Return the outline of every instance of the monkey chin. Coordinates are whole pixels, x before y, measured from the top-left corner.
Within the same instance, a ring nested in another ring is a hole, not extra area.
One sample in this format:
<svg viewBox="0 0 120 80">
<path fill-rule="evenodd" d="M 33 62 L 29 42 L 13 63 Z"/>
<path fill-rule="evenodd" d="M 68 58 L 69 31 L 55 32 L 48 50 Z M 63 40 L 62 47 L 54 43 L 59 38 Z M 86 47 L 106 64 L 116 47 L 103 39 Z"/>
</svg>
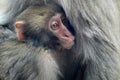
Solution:
<svg viewBox="0 0 120 80">
<path fill-rule="evenodd" d="M 71 49 L 73 47 L 74 43 L 74 41 L 65 41 L 67 42 L 62 42 L 62 46 L 66 49 Z"/>
<path fill-rule="evenodd" d="M 66 49 L 71 49 L 74 44 L 74 42 L 70 43 L 61 45 Z"/>
</svg>

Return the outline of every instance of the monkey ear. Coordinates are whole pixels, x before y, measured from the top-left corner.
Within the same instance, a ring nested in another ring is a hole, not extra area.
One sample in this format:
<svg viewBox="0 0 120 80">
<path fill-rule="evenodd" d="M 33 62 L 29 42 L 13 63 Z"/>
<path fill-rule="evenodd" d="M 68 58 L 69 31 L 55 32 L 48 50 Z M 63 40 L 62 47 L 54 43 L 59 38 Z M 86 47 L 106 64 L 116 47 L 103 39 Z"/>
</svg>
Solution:
<svg viewBox="0 0 120 80">
<path fill-rule="evenodd" d="M 18 39 L 18 40 L 22 41 L 26 41 L 26 39 L 25 34 L 24 36 L 26 23 L 25 21 L 16 21 L 15 24 L 15 29 Z"/>
</svg>

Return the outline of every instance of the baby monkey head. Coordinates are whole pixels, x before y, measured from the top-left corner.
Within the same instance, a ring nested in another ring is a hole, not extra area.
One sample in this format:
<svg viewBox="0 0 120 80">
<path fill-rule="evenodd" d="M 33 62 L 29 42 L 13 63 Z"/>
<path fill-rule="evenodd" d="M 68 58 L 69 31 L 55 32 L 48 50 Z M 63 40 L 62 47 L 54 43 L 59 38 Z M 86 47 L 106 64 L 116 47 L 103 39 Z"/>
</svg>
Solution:
<svg viewBox="0 0 120 80">
<path fill-rule="evenodd" d="M 65 15 L 63 10 L 59 7 L 55 6 L 56 7 L 46 6 L 42 6 L 40 7 L 36 6 L 32 6 L 28 8 L 20 14 L 20 15 L 16 17 L 15 24 L 15 29 L 17 36 L 20 41 L 31 41 L 35 43 L 37 42 L 38 46 L 39 44 L 41 45 L 45 45 L 50 47 L 51 46 L 60 46 L 65 49 L 70 49 L 74 44 L 74 39 L 75 39 L 72 33 L 71 31 L 70 33 L 69 27 L 69 23 Z"/>
</svg>

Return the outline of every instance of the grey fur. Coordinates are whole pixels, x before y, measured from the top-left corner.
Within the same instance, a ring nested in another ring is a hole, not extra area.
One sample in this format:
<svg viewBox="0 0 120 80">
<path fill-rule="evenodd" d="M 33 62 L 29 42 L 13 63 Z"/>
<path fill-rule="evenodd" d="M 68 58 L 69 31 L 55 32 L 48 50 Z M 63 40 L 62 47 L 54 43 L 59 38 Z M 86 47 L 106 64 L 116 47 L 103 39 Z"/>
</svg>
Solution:
<svg viewBox="0 0 120 80">
<path fill-rule="evenodd" d="M 4 77 L 4 80 L 58 80 L 58 76 L 61 76 L 62 78 L 62 75 L 59 69 L 59 67 L 54 57 L 52 56 L 56 53 L 48 49 L 44 49 L 44 47 L 38 47 L 38 48 L 33 46 L 29 46 L 24 43 L 18 42 L 16 40 L 10 41 L 11 40 L 7 41 L 1 44 L 0 49 L 0 54 L 1 52 L 0 57 L 1 58 L 0 65 L 0 71 L 2 75 L 0 76 Z"/>
<path fill-rule="evenodd" d="M 16 34 L 10 30 L 6 28 L 0 26 L 0 43 L 6 41 L 10 39 L 15 39 L 16 38 Z"/>
</svg>

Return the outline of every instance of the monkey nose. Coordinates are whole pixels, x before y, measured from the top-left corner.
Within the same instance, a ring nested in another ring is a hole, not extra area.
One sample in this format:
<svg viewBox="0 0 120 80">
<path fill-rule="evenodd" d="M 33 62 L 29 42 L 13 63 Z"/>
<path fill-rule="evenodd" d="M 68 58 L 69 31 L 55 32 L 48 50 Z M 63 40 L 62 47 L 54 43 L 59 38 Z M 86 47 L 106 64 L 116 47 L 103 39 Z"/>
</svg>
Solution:
<svg viewBox="0 0 120 80">
<path fill-rule="evenodd" d="M 71 42 L 72 41 L 74 41 L 75 37 L 71 34 L 63 34 L 64 39 L 65 39 Z"/>
<path fill-rule="evenodd" d="M 75 37 L 71 34 L 63 34 L 61 38 L 61 41 L 64 48 L 69 49 L 74 45 L 74 41 Z"/>
</svg>

